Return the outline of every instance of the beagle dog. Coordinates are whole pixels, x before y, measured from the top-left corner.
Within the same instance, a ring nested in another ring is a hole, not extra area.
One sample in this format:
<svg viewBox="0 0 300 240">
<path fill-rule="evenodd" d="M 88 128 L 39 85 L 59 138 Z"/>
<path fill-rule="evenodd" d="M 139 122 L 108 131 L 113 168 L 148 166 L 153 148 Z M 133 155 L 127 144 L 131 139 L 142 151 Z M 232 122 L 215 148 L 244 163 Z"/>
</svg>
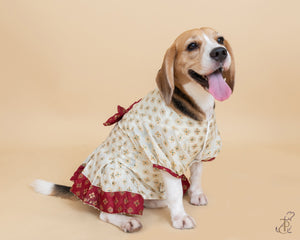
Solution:
<svg viewBox="0 0 300 240">
<path fill-rule="evenodd" d="M 228 42 L 221 34 L 210 28 L 205 27 L 184 32 L 178 37 L 166 52 L 162 65 L 156 77 L 157 88 L 126 110 L 119 107 L 121 114 L 112 117 L 113 123 L 117 122 L 106 140 L 93 152 L 89 156 L 74 174 L 71 179 L 74 183 L 72 187 L 63 186 L 37 179 L 33 184 L 34 189 L 39 193 L 67 198 L 77 198 L 87 204 L 100 210 L 100 219 L 116 226 L 126 232 L 133 232 L 138 230 L 143 226 L 135 215 L 142 215 L 143 207 L 154 208 L 168 207 L 170 211 L 172 226 L 178 229 L 190 229 L 195 227 L 195 220 L 184 211 L 182 195 L 187 191 L 192 205 L 207 205 L 207 199 L 201 187 L 202 164 L 215 158 L 221 147 L 221 142 L 215 119 L 214 109 L 216 100 L 223 101 L 229 98 L 233 91 L 235 72 L 232 50 Z M 189 180 L 183 175 L 189 168 L 191 176 Z"/>
</svg>

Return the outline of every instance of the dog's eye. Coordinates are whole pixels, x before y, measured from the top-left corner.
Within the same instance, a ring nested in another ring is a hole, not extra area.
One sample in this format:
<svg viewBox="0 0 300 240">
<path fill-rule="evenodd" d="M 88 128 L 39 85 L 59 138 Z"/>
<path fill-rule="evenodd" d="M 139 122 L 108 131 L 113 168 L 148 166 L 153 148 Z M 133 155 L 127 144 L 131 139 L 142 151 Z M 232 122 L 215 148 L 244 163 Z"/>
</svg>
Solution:
<svg viewBox="0 0 300 240">
<path fill-rule="evenodd" d="M 218 43 L 220 44 L 224 44 L 224 37 L 218 37 L 217 40 Z"/>
<path fill-rule="evenodd" d="M 193 42 L 191 43 L 187 46 L 187 50 L 190 51 L 192 51 L 198 48 L 199 48 L 199 46 L 197 42 Z"/>
</svg>

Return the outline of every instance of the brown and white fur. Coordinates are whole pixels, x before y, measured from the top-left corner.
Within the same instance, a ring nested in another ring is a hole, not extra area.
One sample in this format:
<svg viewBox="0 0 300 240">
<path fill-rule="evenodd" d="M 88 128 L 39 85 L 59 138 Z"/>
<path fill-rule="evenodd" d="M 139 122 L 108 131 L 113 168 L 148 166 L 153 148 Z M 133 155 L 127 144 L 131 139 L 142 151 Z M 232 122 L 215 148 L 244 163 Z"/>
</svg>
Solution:
<svg viewBox="0 0 300 240">
<path fill-rule="evenodd" d="M 201 120 L 209 116 L 214 110 L 215 101 L 213 97 L 208 91 L 208 84 L 206 76 L 220 69 L 224 78 L 233 91 L 235 70 L 234 67 L 234 61 L 231 48 L 228 42 L 217 32 L 210 28 L 201 28 L 187 31 L 180 35 L 166 52 L 162 66 L 157 75 L 156 81 L 159 89 L 166 103 L 176 111 L 184 114 L 196 120 Z M 155 208 L 168 207 L 170 211 L 171 219 L 173 227 L 179 229 L 190 229 L 196 226 L 194 219 L 185 212 L 183 205 L 181 180 L 172 176 L 165 171 L 161 171 L 166 189 L 167 200 L 145 200 L 144 205 L 149 208 Z M 190 203 L 194 205 L 207 205 L 207 198 L 203 192 L 201 184 L 202 166 L 201 158 L 190 166 L 190 171 L 191 175 L 190 180 L 191 185 L 188 192 L 190 199 Z M 142 226 L 138 218 L 124 215 L 112 214 L 101 212 L 100 219 L 116 226 L 126 232 L 133 232 L 139 230 Z M 70 191 L 70 187 L 50 183 L 43 180 L 36 180 L 32 185 L 37 192 L 47 195 L 59 196 L 65 198 L 74 198 Z M 226 58 L 221 61 L 215 60 L 211 55 L 212 50 L 219 47 L 225 48 L 226 54 Z"/>
</svg>

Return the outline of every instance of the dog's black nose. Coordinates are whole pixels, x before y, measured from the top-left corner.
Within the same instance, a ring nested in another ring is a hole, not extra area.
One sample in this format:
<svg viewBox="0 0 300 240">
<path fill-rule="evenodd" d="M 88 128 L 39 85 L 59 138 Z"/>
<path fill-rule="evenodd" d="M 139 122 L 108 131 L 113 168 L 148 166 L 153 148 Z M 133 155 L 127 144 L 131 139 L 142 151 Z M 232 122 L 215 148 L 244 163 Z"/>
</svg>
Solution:
<svg viewBox="0 0 300 240">
<path fill-rule="evenodd" d="M 212 58 L 217 61 L 220 62 L 221 62 L 226 59 L 227 55 L 227 50 L 223 47 L 216 47 L 218 48 L 214 48 L 210 53 L 211 58 Z"/>
</svg>

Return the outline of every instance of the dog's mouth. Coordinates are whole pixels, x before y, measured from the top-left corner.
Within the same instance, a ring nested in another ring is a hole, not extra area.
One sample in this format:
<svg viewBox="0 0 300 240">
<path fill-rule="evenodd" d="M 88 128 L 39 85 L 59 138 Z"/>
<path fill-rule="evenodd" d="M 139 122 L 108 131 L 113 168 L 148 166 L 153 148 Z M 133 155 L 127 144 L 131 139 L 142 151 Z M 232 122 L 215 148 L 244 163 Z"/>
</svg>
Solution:
<svg viewBox="0 0 300 240">
<path fill-rule="evenodd" d="M 213 72 L 207 75 L 201 75 L 191 69 L 188 70 L 188 74 L 206 90 L 217 100 L 222 101 L 228 99 L 232 92 L 231 88 L 230 88 L 226 82 L 223 77 L 223 68 L 221 67 L 219 68 Z"/>
<path fill-rule="evenodd" d="M 221 73 L 222 75 L 223 71 L 223 68 L 221 67 L 219 68 L 213 72 L 207 75 L 201 75 L 194 71 L 195 70 L 190 69 L 189 68 L 188 73 L 190 76 L 191 77 L 199 83 L 200 85 L 208 90 L 209 88 L 209 83 L 208 76 L 216 73 Z"/>
<path fill-rule="evenodd" d="M 189 68 L 188 73 L 190 76 L 192 78 L 202 86 L 203 88 L 208 89 L 209 87 L 209 85 L 208 80 L 206 76 L 203 76 L 194 71 L 195 70 L 190 69 Z"/>
</svg>

